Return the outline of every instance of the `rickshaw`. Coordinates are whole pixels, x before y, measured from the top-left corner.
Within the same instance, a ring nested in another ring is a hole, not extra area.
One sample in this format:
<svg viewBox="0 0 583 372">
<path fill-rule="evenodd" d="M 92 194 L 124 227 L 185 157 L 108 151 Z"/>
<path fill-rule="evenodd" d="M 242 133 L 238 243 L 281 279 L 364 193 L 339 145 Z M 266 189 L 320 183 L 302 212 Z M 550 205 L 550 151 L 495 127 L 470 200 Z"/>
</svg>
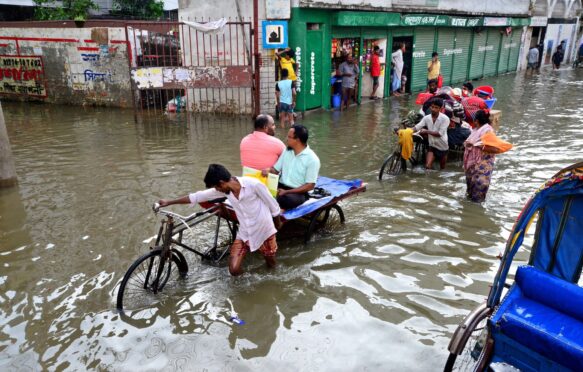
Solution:
<svg viewBox="0 0 583 372">
<path fill-rule="evenodd" d="M 444 371 L 461 370 L 483 371 L 487 370 L 524 371 L 583 371 L 583 288 L 578 285 L 583 264 L 583 161 L 563 169 L 546 182 L 528 201 L 519 216 L 508 239 L 506 248 L 486 302 L 471 311 L 455 331 L 448 347 L 450 353 Z M 512 283 L 508 279 L 516 253 L 522 245 L 525 235 L 536 219 L 536 226 L 532 247 L 525 247 L 529 255 L 528 263 L 517 267 Z"/>
<path fill-rule="evenodd" d="M 204 209 L 187 216 L 183 216 L 168 210 L 161 209 L 156 203 L 153 207 L 154 213 L 164 216 L 149 252 L 138 258 L 129 268 L 122 279 L 117 295 L 116 307 L 119 311 L 141 309 L 150 305 L 163 290 L 176 284 L 187 275 L 189 268 L 184 252 L 191 252 L 210 264 L 217 264 L 228 254 L 230 246 L 237 234 L 238 224 L 236 213 L 224 198 L 199 204 Z M 303 236 L 306 243 L 310 240 L 314 233 L 322 230 L 332 232 L 345 222 L 344 212 L 338 203 L 343 200 L 365 191 L 367 185 L 359 179 L 349 180 L 340 180 L 319 176 L 315 188 L 321 192 L 298 207 L 285 211 L 282 215 L 283 225 L 289 225 L 292 221 L 304 229 Z"/>
</svg>

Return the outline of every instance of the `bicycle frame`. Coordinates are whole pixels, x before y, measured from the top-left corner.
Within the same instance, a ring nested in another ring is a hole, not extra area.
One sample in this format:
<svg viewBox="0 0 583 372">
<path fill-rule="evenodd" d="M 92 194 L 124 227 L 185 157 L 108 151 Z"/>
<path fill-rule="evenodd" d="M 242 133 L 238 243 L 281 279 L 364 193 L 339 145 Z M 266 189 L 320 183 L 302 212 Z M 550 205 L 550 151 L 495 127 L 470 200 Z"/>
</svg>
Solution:
<svg viewBox="0 0 583 372">
<path fill-rule="evenodd" d="M 162 222 L 156 240 L 155 247 L 159 246 L 161 239 L 163 243 L 162 250 L 163 255 L 167 260 L 170 256 L 171 247 L 175 245 L 187 250 L 203 258 L 218 262 L 225 256 L 228 249 L 224 250 L 218 257 L 216 257 L 219 240 L 219 233 L 222 221 L 224 220 L 232 236 L 236 236 L 237 227 L 235 222 L 230 221 L 221 217 L 222 209 L 222 205 L 216 205 L 186 217 L 164 210 L 154 210 L 158 213 L 164 214 L 166 217 Z M 184 231 L 189 230 L 195 226 L 214 217 L 217 218 L 212 248 L 206 251 L 202 251 L 188 245 L 182 241 Z M 176 217 L 182 223 L 176 227 L 174 220 Z"/>
</svg>

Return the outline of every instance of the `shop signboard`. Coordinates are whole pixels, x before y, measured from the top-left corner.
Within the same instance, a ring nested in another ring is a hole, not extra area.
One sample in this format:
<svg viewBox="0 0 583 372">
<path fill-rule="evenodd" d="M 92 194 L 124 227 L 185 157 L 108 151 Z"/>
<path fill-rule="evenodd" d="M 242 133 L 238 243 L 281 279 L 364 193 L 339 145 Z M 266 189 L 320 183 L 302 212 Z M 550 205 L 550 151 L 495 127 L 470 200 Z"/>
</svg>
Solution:
<svg viewBox="0 0 583 372">
<path fill-rule="evenodd" d="M 47 93 L 45 84 L 44 67 L 41 56 L 26 56 L 2 55 L 0 58 L 0 94 L 8 94 L 25 95 L 39 97 L 47 97 Z"/>
<path fill-rule="evenodd" d="M 402 26 L 447 26 L 449 17 L 444 15 L 426 15 L 421 14 L 417 15 L 403 15 L 401 23 Z"/>
<path fill-rule="evenodd" d="M 333 18 L 333 26 L 355 26 L 359 27 L 364 26 L 399 26 L 401 23 L 401 17 L 399 13 L 377 12 L 363 12 L 341 11 L 335 14 Z"/>
<path fill-rule="evenodd" d="M 410 26 L 414 27 L 419 26 L 430 26 L 453 27 L 474 27 L 482 25 L 482 18 L 478 17 L 471 18 L 463 17 L 458 17 L 443 15 L 415 14 L 411 14 L 407 15 L 403 15 L 401 19 L 401 26 Z"/>
<path fill-rule="evenodd" d="M 271 49 L 284 48 L 288 46 L 288 21 L 262 21 L 263 47 L 265 49 Z"/>
<path fill-rule="evenodd" d="M 291 8 L 290 4 L 290 0 L 265 0 L 266 12 L 266 19 L 290 19 Z"/>
<path fill-rule="evenodd" d="M 547 26 L 548 20 L 548 18 L 547 17 L 539 16 L 535 16 L 530 18 L 530 26 L 535 27 L 542 27 Z"/>
<path fill-rule="evenodd" d="M 505 26 L 509 25 L 509 23 L 510 19 L 506 17 L 484 17 L 483 22 L 483 26 L 489 27 L 500 26 Z"/>
</svg>

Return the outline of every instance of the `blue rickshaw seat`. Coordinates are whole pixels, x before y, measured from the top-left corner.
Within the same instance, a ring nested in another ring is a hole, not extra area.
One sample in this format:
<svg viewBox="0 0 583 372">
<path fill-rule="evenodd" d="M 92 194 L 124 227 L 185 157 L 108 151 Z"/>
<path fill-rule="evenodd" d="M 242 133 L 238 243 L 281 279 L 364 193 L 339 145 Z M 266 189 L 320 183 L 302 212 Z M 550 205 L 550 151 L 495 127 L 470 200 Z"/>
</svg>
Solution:
<svg viewBox="0 0 583 372">
<path fill-rule="evenodd" d="M 583 366 L 583 288 L 560 279 L 555 276 L 530 266 L 520 266 L 517 271 L 515 278 L 515 283 L 491 319 L 495 345 L 497 335 L 502 335 L 512 339 L 529 349 L 557 363 L 574 370 L 582 370 Z"/>
</svg>

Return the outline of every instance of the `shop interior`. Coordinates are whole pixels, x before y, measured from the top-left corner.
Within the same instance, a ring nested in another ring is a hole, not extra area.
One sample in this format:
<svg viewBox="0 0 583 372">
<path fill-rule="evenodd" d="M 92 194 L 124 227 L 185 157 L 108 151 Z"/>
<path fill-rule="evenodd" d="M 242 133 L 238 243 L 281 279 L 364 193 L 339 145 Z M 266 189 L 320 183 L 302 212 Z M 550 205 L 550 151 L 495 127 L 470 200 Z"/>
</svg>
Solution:
<svg viewBox="0 0 583 372">
<path fill-rule="evenodd" d="M 402 74 L 402 78 L 401 91 L 397 93 L 411 93 L 411 76 L 413 56 L 413 36 L 402 36 L 393 38 L 392 51 L 393 52 L 397 51 L 400 47 L 402 43 L 405 43 L 406 49 L 403 55 L 404 65 Z"/>
<path fill-rule="evenodd" d="M 355 62 L 358 63 L 360 52 L 360 38 L 332 38 L 331 59 L 331 108 L 339 108 L 342 95 L 342 76 L 340 76 L 339 70 L 340 64 L 344 62 L 347 56 L 350 55 L 354 58 Z M 355 97 L 352 99 L 359 102 L 358 97 L 358 86 L 361 80 L 357 80 L 355 88 Z"/>
<path fill-rule="evenodd" d="M 380 98 L 384 98 L 385 71 L 386 61 L 386 53 L 387 39 L 365 39 L 363 43 L 362 64 L 362 88 L 361 93 L 362 97 L 370 97 L 373 86 L 373 82 L 371 74 L 371 61 L 373 53 L 373 49 L 375 46 L 379 46 L 379 59 L 381 66 L 381 73 L 378 80 L 379 87 L 376 91 L 375 96 Z"/>
</svg>

